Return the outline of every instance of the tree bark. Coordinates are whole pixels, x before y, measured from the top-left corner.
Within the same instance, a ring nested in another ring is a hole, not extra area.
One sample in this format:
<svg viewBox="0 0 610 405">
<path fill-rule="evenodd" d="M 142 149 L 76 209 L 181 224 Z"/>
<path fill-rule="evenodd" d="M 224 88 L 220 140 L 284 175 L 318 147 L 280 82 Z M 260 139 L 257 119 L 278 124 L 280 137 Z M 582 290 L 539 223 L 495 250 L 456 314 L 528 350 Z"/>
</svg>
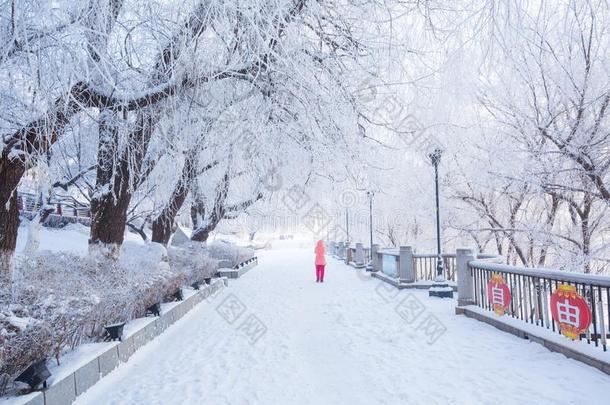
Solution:
<svg viewBox="0 0 610 405">
<path fill-rule="evenodd" d="M 172 228 L 176 215 L 181 208 L 188 194 L 191 184 L 195 177 L 194 168 L 198 150 L 193 150 L 188 153 L 186 157 L 181 176 L 174 190 L 171 195 L 168 203 L 162 211 L 154 220 L 152 226 L 152 241 L 167 246 L 172 233 Z"/>
<path fill-rule="evenodd" d="M 231 178 L 229 173 L 229 169 L 231 165 L 231 158 L 229 158 L 229 164 L 221 182 L 217 185 L 214 205 L 207 219 L 205 215 L 205 205 L 197 191 L 194 199 L 195 201 L 191 209 L 191 216 L 193 220 L 194 228 L 191 236 L 191 240 L 199 242 L 206 242 L 209 237 L 210 232 L 216 227 L 225 214 L 225 203 L 228 196 L 229 187 Z M 206 223 L 201 224 L 197 223 L 198 218 Z"/>
<path fill-rule="evenodd" d="M 210 233 L 215 229 L 220 220 L 208 223 L 206 226 L 198 228 L 194 230 L 191 236 L 191 240 L 198 242 L 205 243 L 209 237 Z"/>
<path fill-rule="evenodd" d="M 17 234 L 20 221 L 17 194 L 17 186 L 23 174 L 24 170 L 23 165 L 14 164 L 8 165 L 9 161 L 2 161 L 0 164 L 0 196 L 0 226 L 0 281 L 9 282 L 11 277 L 14 263 L 14 254 L 16 247 Z"/>
<path fill-rule="evenodd" d="M 194 200 L 191 206 L 191 217 L 193 224 L 193 231 L 191 237 L 192 241 L 202 242 L 206 242 L 209 236 L 209 231 L 205 230 L 209 227 L 199 223 L 199 218 L 201 221 L 205 221 L 205 203 L 199 198 L 195 194 Z"/>
<path fill-rule="evenodd" d="M 217 193 L 215 203 L 211 213 L 206 219 L 205 216 L 205 204 L 195 202 L 191 208 L 191 215 L 193 219 L 194 229 L 190 240 L 201 242 L 206 242 L 211 232 L 216 228 L 220 221 L 226 218 L 233 218 L 230 214 L 235 214 L 243 211 L 262 198 L 262 194 L 258 194 L 255 198 L 245 201 L 235 205 L 226 205 L 226 201 L 228 194 L 229 177 L 225 176 L 223 182 L 217 189 Z M 197 218 L 205 218 L 205 224 L 197 224 Z"/>
<path fill-rule="evenodd" d="M 118 129 L 115 122 L 117 118 L 114 112 L 106 111 L 100 117 L 100 132 L 96 187 L 94 195 L 91 201 L 91 226 L 89 244 L 91 252 L 99 250 L 106 256 L 113 259 L 118 258 L 119 249 L 123 242 L 127 219 L 127 214 L 133 191 L 130 184 L 137 184 L 137 178 L 148 147 L 153 124 L 149 114 L 140 114 L 137 120 L 136 128 L 128 135 L 128 144 L 124 151 L 118 151 Z"/>
</svg>

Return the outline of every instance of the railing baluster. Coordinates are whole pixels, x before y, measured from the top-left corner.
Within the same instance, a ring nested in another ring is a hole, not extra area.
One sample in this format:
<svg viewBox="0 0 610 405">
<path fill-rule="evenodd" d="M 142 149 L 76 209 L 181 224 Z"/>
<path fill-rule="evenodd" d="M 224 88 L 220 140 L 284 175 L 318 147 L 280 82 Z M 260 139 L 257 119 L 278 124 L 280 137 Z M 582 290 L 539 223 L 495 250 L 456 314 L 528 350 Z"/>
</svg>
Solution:
<svg viewBox="0 0 610 405">
<path fill-rule="evenodd" d="M 479 275 L 480 273 L 479 282 L 479 292 L 480 290 L 482 308 L 487 309 L 487 298 L 486 293 L 483 286 L 484 282 L 484 274 L 485 270 L 481 269 L 479 269 Z"/>
<path fill-rule="evenodd" d="M 473 269 L 476 275 L 476 278 L 474 286 L 475 293 L 477 297 L 477 305 L 480 307 L 482 307 L 479 285 L 479 277 L 480 279 L 479 272 L 479 268 L 477 267 L 473 268 Z"/>
<path fill-rule="evenodd" d="M 557 331 L 560 335 L 561 333 L 561 329 L 559 323 L 557 326 Z M 558 287 L 558 283 L 559 284 L 557 280 L 553 280 L 555 281 L 555 289 L 556 291 Z"/>
<path fill-rule="evenodd" d="M 473 285 L 474 295 L 475 305 L 480 306 L 480 303 L 478 295 L 478 269 L 475 267 L 470 267 L 470 270 L 473 277 Z"/>
<path fill-rule="evenodd" d="M 544 325 L 548 330 L 549 328 L 551 323 L 549 320 L 550 318 L 552 322 L 552 317 L 550 316 L 549 309 L 549 299 L 550 281 L 548 287 L 547 286 L 547 280 L 543 278 L 543 287 L 544 285 L 543 293 L 543 297 L 544 319 L 545 317 Z M 554 331 L 554 327 L 553 325 L 553 329 Z"/>
<path fill-rule="evenodd" d="M 517 301 L 519 308 L 519 319 L 523 320 L 523 305 L 522 298 L 523 300 L 522 293 L 522 285 L 521 287 L 522 276 L 518 274 L 517 278 L 518 282 L 517 281 L 518 291 L 518 301 Z"/>
<path fill-rule="evenodd" d="M 606 288 L 606 307 L 608 311 L 608 332 L 610 332 L 610 288 Z"/>
<path fill-rule="evenodd" d="M 586 290 L 585 292 L 586 286 L 583 284 L 579 289 L 579 286 L 577 282 L 576 285 L 575 283 L 576 287 L 578 293 L 582 296 L 588 301 L 587 295 Z M 588 329 L 585 333 L 585 337 L 587 341 L 587 343 L 590 343 L 591 337 L 590 330 Z M 579 336 L 579 340 L 582 340 L 582 336 Z M 567 284 L 571 285 L 573 284 L 569 283 Z"/>
<path fill-rule="evenodd" d="M 491 278 L 492 272 L 488 270 L 485 272 L 486 276 L 486 277 L 484 285 L 484 289 L 487 295 L 487 286 Z M 487 296 L 487 302 L 488 308 L 489 310 L 493 310 L 493 305 L 492 307 L 491 299 L 492 297 Z"/>
<path fill-rule="evenodd" d="M 605 352 L 607 349 L 606 332 L 605 323 L 604 308 L 601 290 L 601 287 L 598 286 L 598 293 L 599 299 L 596 304 L 598 309 L 600 328 L 600 335 L 602 347 Z"/>
<path fill-rule="evenodd" d="M 483 270 L 479 268 L 478 271 L 478 283 L 479 281 L 478 287 L 480 300 L 480 304 L 482 308 L 484 308 L 485 302 L 484 303 L 485 298 L 483 294 L 483 292 L 481 288 L 482 284 Z"/>
<path fill-rule="evenodd" d="M 487 279 L 488 271 L 482 268 L 481 272 L 482 276 L 481 281 L 481 290 L 483 294 L 485 306 L 488 311 L 490 308 L 489 301 L 489 297 L 487 293 Z"/>
<path fill-rule="evenodd" d="M 511 293 L 511 296 L 514 298 L 515 294 L 514 282 L 514 278 L 512 274 L 509 273 L 507 278 L 509 282 L 509 289 Z M 515 316 L 514 299 L 510 299 L 512 300 L 510 302 L 511 315 L 514 319 Z"/>
<path fill-rule="evenodd" d="M 526 323 L 530 323 L 530 291 L 530 287 L 529 282 L 530 278 L 524 275 L 523 279 L 524 285 L 523 284 L 524 300 L 524 307 L 525 319 Z"/>
<path fill-rule="evenodd" d="M 476 269 L 477 273 L 477 283 L 475 287 L 476 290 L 479 297 L 479 306 L 484 309 L 484 305 L 483 298 L 481 288 L 481 283 L 482 269 L 478 268 Z"/>
<path fill-rule="evenodd" d="M 597 324 L 596 304 L 595 296 L 595 292 L 592 285 L 589 285 L 590 302 L 592 315 L 593 333 L 593 339 L 595 342 L 595 346 L 598 347 L 599 345 L 599 341 L 597 331 L 598 331 Z"/>
<path fill-rule="evenodd" d="M 421 269 L 420 269 L 423 281 L 424 280 L 428 280 L 428 276 L 427 263 L 425 258 L 423 258 L 418 260 L 419 266 L 420 264 Z"/>
<path fill-rule="evenodd" d="M 538 278 L 531 278 L 534 283 L 534 316 L 536 319 L 536 321 L 531 323 L 535 323 L 537 327 L 540 322 L 540 279 Z"/>
<path fill-rule="evenodd" d="M 429 280 L 428 267 L 427 259 L 425 258 L 423 259 L 421 259 L 422 266 L 422 270 L 423 276 L 425 280 Z"/>
</svg>

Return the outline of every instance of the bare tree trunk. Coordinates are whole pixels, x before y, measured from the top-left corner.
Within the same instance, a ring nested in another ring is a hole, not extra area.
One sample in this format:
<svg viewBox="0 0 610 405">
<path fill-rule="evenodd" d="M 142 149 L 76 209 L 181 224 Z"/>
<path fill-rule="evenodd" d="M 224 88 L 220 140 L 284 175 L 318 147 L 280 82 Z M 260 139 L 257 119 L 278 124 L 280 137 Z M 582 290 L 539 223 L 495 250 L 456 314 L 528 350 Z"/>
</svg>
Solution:
<svg viewBox="0 0 610 405">
<path fill-rule="evenodd" d="M 16 247 L 17 234 L 20 221 L 19 218 L 19 210 L 17 196 L 17 186 L 23 174 L 24 170 L 22 166 L 8 160 L 3 159 L 0 164 L 0 196 L 0 282 L 7 282 L 11 279 L 14 263 L 14 255 Z"/>
<path fill-rule="evenodd" d="M 127 212 L 132 194 L 126 190 L 122 184 L 126 184 L 128 180 L 122 181 L 118 178 L 114 188 L 115 196 L 111 194 L 107 194 L 100 198 L 93 199 L 91 205 L 91 213 L 92 215 L 90 237 L 89 242 L 90 248 L 93 252 L 101 246 L 107 249 L 106 254 L 112 258 L 117 258 L 120 247 L 123 242 L 127 216 Z"/>
<path fill-rule="evenodd" d="M 206 219 L 205 210 L 205 206 L 204 202 L 196 198 L 191 207 L 191 218 L 193 222 L 193 231 L 191 236 L 191 240 L 193 241 L 205 243 L 209 237 L 209 233 L 215 228 L 219 221 L 215 221 L 214 218 Z M 199 220 L 204 221 L 209 221 L 206 225 L 199 223 Z"/>
<path fill-rule="evenodd" d="M 170 206 L 167 206 L 161 213 L 152 223 L 152 242 L 160 243 L 166 246 L 169 242 L 172 232 L 172 227 L 174 218 L 171 212 L 172 211 Z M 178 203 L 177 199 L 173 200 Z"/>
<path fill-rule="evenodd" d="M 168 203 L 159 215 L 154 220 L 152 226 L 153 232 L 152 241 L 167 245 L 171 236 L 173 224 L 176 216 L 184 203 L 189 192 L 194 188 L 194 194 L 199 195 L 196 185 L 197 177 L 217 165 L 218 161 L 213 162 L 200 169 L 198 162 L 199 145 L 195 145 L 192 149 L 187 152 L 182 172 Z M 191 212 L 194 228 L 197 228 L 198 216 L 198 210 L 200 210 L 202 219 L 205 209 L 205 205 L 200 198 L 195 197 L 196 203 L 191 208 Z"/>
<path fill-rule="evenodd" d="M 228 206 L 226 205 L 226 201 L 228 189 L 228 182 L 225 177 L 226 186 L 220 187 L 217 191 L 216 201 L 211 213 L 206 219 L 204 216 L 204 211 L 198 212 L 196 211 L 202 208 L 204 204 L 198 205 L 194 204 L 191 208 L 191 215 L 195 214 L 195 218 L 204 218 L 205 224 L 197 224 L 194 228 L 193 232 L 191 236 L 191 240 L 201 242 L 206 242 L 211 232 L 217 227 L 221 220 L 228 218 L 235 218 L 235 216 L 231 216 L 231 214 L 239 213 L 246 209 L 257 201 L 262 198 L 262 194 L 259 194 L 254 198 L 250 200 L 244 201 L 239 204 Z"/>
<path fill-rule="evenodd" d="M 205 243 L 209 237 L 211 231 L 216 228 L 217 222 L 216 224 L 207 226 L 206 227 L 198 228 L 194 230 L 191 236 L 191 240 L 194 241 L 198 242 Z"/>
<path fill-rule="evenodd" d="M 137 179 L 147 150 L 153 123 L 148 114 L 140 114 L 134 129 L 128 136 L 128 144 L 123 152 L 118 152 L 118 129 L 113 120 L 117 118 L 115 113 L 100 117 L 100 134 L 96 188 L 95 194 L 91 201 L 91 214 L 92 218 L 89 244 L 91 252 L 98 250 L 105 255 L 113 259 L 118 258 L 119 249 L 123 242 L 127 219 L 127 212 L 132 196 L 133 190 L 130 184 L 138 184 Z"/>
<path fill-rule="evenodd" d="M 91 202 L 91 226 L 89 243 L 91 247 L 103 244 L 108 245 L 112 256 L 118 255 L 118 248 L 124 239 L 121 230 L 121 208 L 124 204 L 122 196 L 121 184 L 128 181 L 118 176 L 118 167 L 114 168 L 118 153 L 118 137 L 117 114 L 109 109 L 99 111 L 99 130 L 96 181 L 96 186 Z"/>
<path fill-rule="evenodd" d="M 51 146 L 58 138 L 59 134 L 63 131 L 69 120 L 80 108 L 79 102 L 84 96 L 82 84 L 77 84 L 72 87 L 70 97 L 60 97 L 55 101 L 53 110 L 45 116 L 28 123 L 12 134 L 3 136 L 4 142 L 3 152 L 0 158 L 0 277 L 6 277 L 10 279 L 13 267 L 13 262 L 19 224 L 19 208 L 17 202 L 17 188 L 21 179 L 26 171 L 37 157 L 47 152 Z M 27 161 L 9 156 L 16 152 L 24 156 L 28 156 Z"/>
<path fill-rule="evenodd" d="M 195 202 L 191 208 L 191 215 L 194 220 L 194 228 L 191 236 L 191 240 L 199 242 L 206 242 L 209 237 L 210 232 L 214 229 L 223 218 L 225 214 L 225 205 L 228 195 L 230 181 L 231 177 L 229 173 L 230 162 L 221 182 L 216 186 L 216 193 L 214 203 L 210 213 L 206 219 L 205 212 L 205 204 L 201 198 L 200 193 L 196 192 L 194 198 Z M 205 222 L 203 224 L 197 223 L 198 218 Z M 232 160 L 229 157 L 229 162 Z"/>
<path fill-rule="evenodd" d="M 190 188 L 190 184 L 193 180 L 194 165 L 197 153 L 194 151 L 187 155 L 182 172 L 181 176 L 172 194 L 168 203 L 162 211 L 154 220 L 152 224 L 152 241 L 167 245 L 171 236 L 173 223 L 178 212 L 181 208 L 188 194 Z"/>
</svg>

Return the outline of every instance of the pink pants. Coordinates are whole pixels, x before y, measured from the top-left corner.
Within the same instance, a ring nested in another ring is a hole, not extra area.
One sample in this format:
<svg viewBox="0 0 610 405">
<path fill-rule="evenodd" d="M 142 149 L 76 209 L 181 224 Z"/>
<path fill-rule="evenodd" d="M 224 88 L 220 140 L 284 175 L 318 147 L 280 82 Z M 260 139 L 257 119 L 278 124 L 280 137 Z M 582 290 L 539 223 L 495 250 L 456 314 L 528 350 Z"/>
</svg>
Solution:
<svg viewBox="0 0 610 405">
<path fill-rule="evenodd" d="M 323 281 L 324 275 L 325 265 L 316 265 L 316 276 L 318 280 Z"/>
</svg>

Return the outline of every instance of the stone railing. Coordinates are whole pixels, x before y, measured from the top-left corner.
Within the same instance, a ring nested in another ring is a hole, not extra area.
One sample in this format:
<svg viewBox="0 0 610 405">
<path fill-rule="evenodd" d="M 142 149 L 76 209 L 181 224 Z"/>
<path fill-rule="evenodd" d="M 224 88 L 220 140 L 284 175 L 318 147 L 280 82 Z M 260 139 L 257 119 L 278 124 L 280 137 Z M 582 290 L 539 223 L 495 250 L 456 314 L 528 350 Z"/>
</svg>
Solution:
<svg viewBox="0 0 610 405">
<path fill-rule="evenodd" d="M 463 314 L 491 324 L 503 330 L 540 343 L 549 349 L 586 363 L 610 374 L 610 354 L 607 350 L 610 339 L 610 277 L 540 268 L 528 268 L 502 264 L 500 260 L 478 255 L 472 249 L 458 249 L 456 260 L 458 303 L 456 313 Z"/>
<path fill-rule="evenodd" d="M 607 347 L 610 342 L 610 277 L 538 268 L 529 268 L 506 265 L 503 258 L 493 254 L 476 254 L 470 249 L 457 249 L 455 253 L 442 254 L 446 280 L 457 292 L 458 298 L 456 312 L 490 324 L 502 330 L 539 343 L 548 348 L 595 367 L 610 375 L 610 352 Z M 431 286 L 436 274 L 437 255 L 416 253 L 411 246 L 381 249 L 373 244 L 370 262 L 373 276 L 400 288 L 427 288 Z M 330 242 L 330 250 L 334 256 L 356 267 L 364 260 L 363 246 L 359 242 L 353 247 L 342 242 L 336 243 Z"/>
<path fill-rule="evenodd" d="M 329 253 L 339 259 L 358 268 L 362 268 L 371 263 L 371 249 L 365 246 L 361 243 L 356 243 L 352 245 L 344 242 L 329 242 Z M 373 245 L 374 249 L 378 245 Z"/>
<path fill-rule="evenodd" d="M 483 309 L 514 318 L 559 333 L 567 334 L 578 340 L 585 340 L 589 343 L 606 350 L 610 332 L 610 277 L 538 268 L 528 268 L 501 264 L 488 259 L 484 261 L 470 249 L 460 249 L 458 253 L 458 278 L 459 306 L 473 305 Z M 581 317 L 570 317 L 571 313 L 587 316 Z M 570 322 L 561 324 L 562 319 Z"/>
<path fill-rule="evenodd" d="M 376 251 L 379 258 L 379 266 L 378 270 L 391 277 L 398 278 L 401 282 L 410 283 L 418 281 L 431 281 L 436 278 L 437 255 L 433 254 L 425 254 L 415 253 L 412 247 L 408 246 L 402 246 L 398 248 L 380 249 Z M 442 254 L 446 280 L 455 281 L 455 259 L 456 255 L 451 253 Z"/>
<path fill-rule="evenodd" d="M 437 254 L 416 253 L 412 246 L 402 246 L 398 248 L 381 248 L 376 244 L 372 245 L 372 250 L 364 247 L 363 243 L 348 244 L 344 242 L 329 242 L 329 250 L 333 256 L 358 268 L 369 266 L 374 273 L 378 272 L 386 277 L 390 278 L 401 284 L 409 284 L 419 282 L 432 282 L 436 276 Z M 442 255 L 446 280 L 455 283 L 457 279 L 456 268 L 456 253 L 446 253 Z M 496 257 L 491 254 L 484 257 Z"/>
</svg>

